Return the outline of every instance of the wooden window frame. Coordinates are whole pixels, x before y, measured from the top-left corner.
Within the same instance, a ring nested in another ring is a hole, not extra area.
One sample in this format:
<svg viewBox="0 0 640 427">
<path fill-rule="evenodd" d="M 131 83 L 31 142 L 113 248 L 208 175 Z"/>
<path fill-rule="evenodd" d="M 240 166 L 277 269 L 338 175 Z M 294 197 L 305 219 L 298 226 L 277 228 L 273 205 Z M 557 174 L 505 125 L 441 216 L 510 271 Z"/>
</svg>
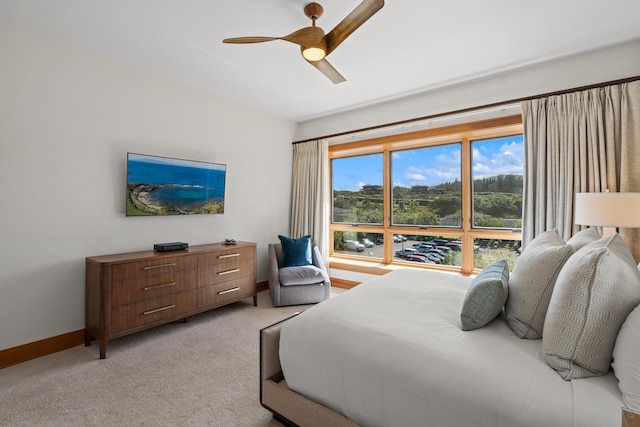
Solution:
<svg viewBox="0 0 640 427">
<path fill-rule="evenodd" d="M 353 224 L 333 223 L 333 211 L 330 212 L 329 233 L 331 267 L 358 272 L 378 274 L 396 266 L 409 264 L 394 259 L 392 240 L 393 234 L 403 234 L 433 236 L 447 235 L 459 237 L 462 242 L 462 257 L 461 266 L 449 266 L 442 265 L 419 267 L 461 272 L 466 275 L 475 273 L 473 258 L 474 239 L 522 240 L 521 230 L 482 228 L 472 228 L 472 172 L 471 145 L 473 141 L 523 134 L 522 117 L 519 115 L 509 116 L 395 135 L 329 146 L 330 166 L 335 159 L 378 153 L 383 153 L 383 198 L 384 221 L 383 225 L 358 224 L 356 228 Z M 433 227 L 423 228 L 405 225 L 400 226 L 391 224 L 392 201 L 391 186 L 391 155 L 393 151 L 446 145 L 453 143 L 461 143 L 462 223 L 460 227 Z M 334 231 L 349 231 L 366 232 L 383 234 L 385 243 L 383 259 L 370 261 L 362 257 L 334 253 Z M 331 181 L 329 198 L 333 201 L 333 183 Z M 330 177 L 334 176 L 330 169 Z M 417 267 L 414 262 L 411 267 Z"/>
</svg>

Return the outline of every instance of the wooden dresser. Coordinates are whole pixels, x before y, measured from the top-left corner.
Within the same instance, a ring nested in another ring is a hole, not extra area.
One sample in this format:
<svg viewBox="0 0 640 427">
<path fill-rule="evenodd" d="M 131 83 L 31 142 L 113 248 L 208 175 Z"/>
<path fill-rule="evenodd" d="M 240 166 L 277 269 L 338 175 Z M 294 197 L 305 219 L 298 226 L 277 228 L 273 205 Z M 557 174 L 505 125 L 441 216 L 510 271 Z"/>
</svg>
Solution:
<svg viewBox="0 0 640 427">
<path fill-rule="evenodd" d="M 240 242 L 235 245 L 212 244 L 193 246 L 186 250 L 167 252 L 146 251 L 90 257 L 86 258 L 85 345 L 90 345 L 92 340 L 97 339 L 99 343 L 100 358 L 105 359 L 107 344 L 110 340 L 169 322 L 187 318 L 192 315 L 234 302 L 245 297 L 253 296 L 253 303 L 257 306 L 256 269 L 256 243 Z"/>
</svg>

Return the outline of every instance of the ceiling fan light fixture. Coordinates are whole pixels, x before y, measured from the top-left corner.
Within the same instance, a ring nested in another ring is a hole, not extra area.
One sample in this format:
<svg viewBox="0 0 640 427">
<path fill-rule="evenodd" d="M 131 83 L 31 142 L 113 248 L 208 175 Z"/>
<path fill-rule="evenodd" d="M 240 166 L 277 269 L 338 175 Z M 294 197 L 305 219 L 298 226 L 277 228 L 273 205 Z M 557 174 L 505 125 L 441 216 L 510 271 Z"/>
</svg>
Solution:
<svg viewBox="0 0 640 427">
<path fill-rule="evenodd" d="M 308 47 L 302 49 L 302 53 L 303 57 L 309 61 L 313 61 L 314 62 L 322 60 L 326 55 L 326 53 L 324 49 L 317 47 Z"/>
</svg>

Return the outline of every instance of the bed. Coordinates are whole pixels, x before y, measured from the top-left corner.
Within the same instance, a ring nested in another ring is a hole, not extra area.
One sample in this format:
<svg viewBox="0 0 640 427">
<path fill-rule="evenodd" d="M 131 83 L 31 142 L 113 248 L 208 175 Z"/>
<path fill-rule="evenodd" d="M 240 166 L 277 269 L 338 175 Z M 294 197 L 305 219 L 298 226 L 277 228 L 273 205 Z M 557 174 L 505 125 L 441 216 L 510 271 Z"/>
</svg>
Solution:
<svg viewBox="0 0 640 427">
<path fill-rule="evenodd" d="M 261 403 L 285 424 L 307 426 L 476 426 L 499 427 L 565 426 L 596 427 L 621 425 L 622 398 L 617 379 L 611 371 L 603 375 L 566 381 L 544 361 L 541 340 L 519 339 L 508 326 L 503 316 L 499 316 L 484 327 L 471 331 L 461 331 L 460 308 L 472 279 L 458 274 L 426 270 L 400 269 L 366 282 L 282 322 L 261 330 Z"/>
</svg>

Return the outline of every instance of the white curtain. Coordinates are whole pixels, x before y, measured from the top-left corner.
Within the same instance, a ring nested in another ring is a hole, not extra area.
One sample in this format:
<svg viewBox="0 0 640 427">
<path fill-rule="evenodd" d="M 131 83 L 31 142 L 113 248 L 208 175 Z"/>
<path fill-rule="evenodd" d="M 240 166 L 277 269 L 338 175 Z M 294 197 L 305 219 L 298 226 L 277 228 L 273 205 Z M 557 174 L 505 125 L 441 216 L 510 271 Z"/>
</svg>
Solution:
<svg viewBox="0 0 640 427">
<path fill-rule="evenodd" d="M 325 262 L 328 258 L 328 217 L 329 213 L 328 204 L 328 140 L 324 139 L 315 141 L 293 144 L 293 151 L 292 191 L 290 233 L 291 237 L 298 237 L 310 234 L 318 246 Z"/>
<path fill-rule="evenodd" d="M 522 102 L 525 143 L 525 178 L 523 224 L 523 241 L 525 245 L 540 233 L 548 229 L 557 228 L 566 240 L 579 229 L 573 222 L 574 194 L 580 192 L 640 192 L 640 80 L 631 82 Z M 621 234 L 631 249 L 636 259 L 640 259 L 640 229 L 622 229 Z"/>
</svg>

